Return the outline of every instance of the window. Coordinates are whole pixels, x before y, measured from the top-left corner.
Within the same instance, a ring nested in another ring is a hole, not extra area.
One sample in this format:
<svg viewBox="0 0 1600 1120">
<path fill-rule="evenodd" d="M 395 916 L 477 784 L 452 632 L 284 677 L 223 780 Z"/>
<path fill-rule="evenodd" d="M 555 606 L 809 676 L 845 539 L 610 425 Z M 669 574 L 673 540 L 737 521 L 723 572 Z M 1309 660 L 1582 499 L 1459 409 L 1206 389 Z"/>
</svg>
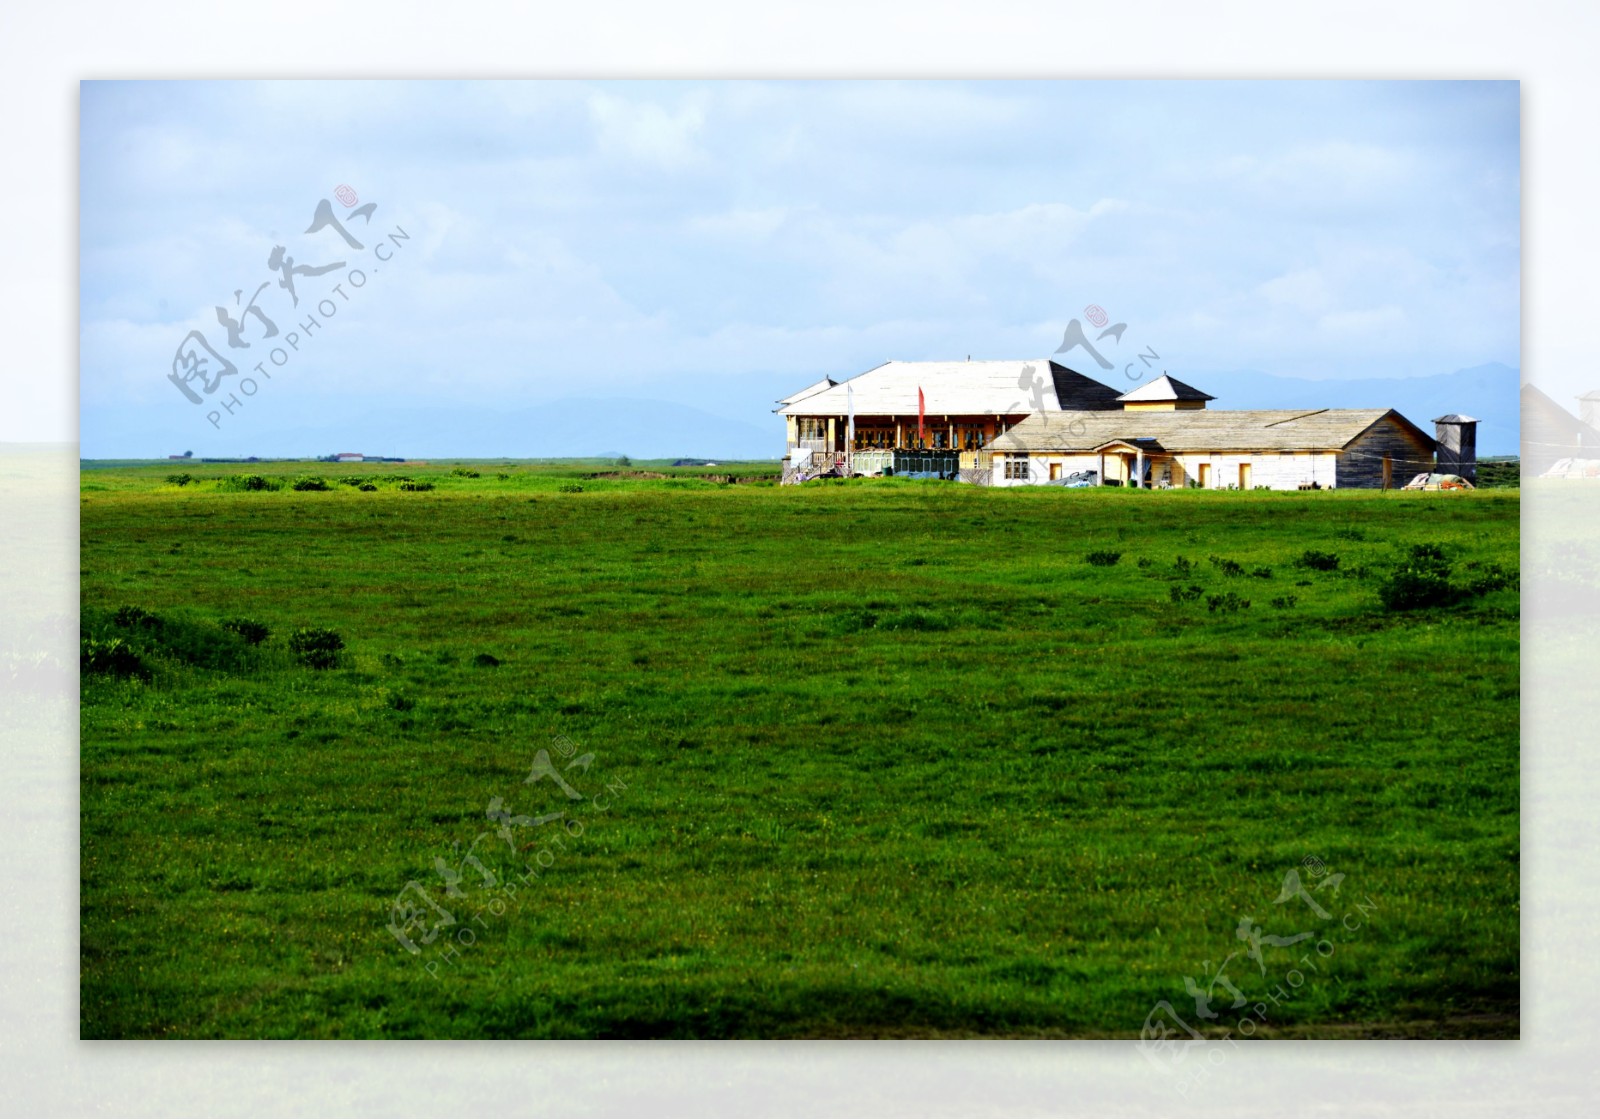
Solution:
<svg viewBox="0 0 1600 1120">
<path fill-rule="evenodd" d="M 1025 480 L 1029 478 L 1029 462 L 1027 454 L 1005 455 L 1004 472 L 1005 479 L 1018 479 Z"/>
</svg>

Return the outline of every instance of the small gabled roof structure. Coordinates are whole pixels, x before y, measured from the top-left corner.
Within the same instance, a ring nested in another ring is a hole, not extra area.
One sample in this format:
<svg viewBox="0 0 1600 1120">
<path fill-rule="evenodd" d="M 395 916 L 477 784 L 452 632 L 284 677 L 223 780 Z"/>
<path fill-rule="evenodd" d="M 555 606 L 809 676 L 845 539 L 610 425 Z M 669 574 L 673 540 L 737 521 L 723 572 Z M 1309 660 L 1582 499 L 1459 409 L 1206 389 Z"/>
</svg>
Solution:
<svg viewBox="0 0 1600 1120">
<path fill-rule="evenodd" d="M 1209 401 L 1217 398 L 1168 375 L 1163 375 L 1118 397 L 1119 401 L 1126 403 L 1145 403 L 1175 401 Z"/>
</svg>

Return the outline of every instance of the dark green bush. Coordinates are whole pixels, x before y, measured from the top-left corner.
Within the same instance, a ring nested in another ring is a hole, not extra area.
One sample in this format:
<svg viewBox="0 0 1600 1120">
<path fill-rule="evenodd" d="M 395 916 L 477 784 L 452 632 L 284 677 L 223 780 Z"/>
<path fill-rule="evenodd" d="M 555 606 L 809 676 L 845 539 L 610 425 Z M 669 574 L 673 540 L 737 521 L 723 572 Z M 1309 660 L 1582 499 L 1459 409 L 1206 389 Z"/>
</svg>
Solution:
<svg viewBox="0 0 1600 1120">
<path fill-rule="evenodd" d="M 1451 566 L 1439 545 L 1426 543 L 1412 546 L 1407 555 L 1378 589 L 1379 599 L 1389 611 L 1402 611 L 1450 605 L 1460 594 L 1449 582 Z"/>
<path fill-rule="evenodd" d="M 1178 585 L 1174 585 L 1169 588 L 1169 594 L 1172 601 L 1178 604 L 1195 601 L 1200 598 L 1204 589 L 1198 585 L 1192 585 L 1186 588 Z"/>
<path fill-rule="evenodd" d="M 1107 567 L 1116 565 L 1122 556 L 1122 552 L 1106 550 L 1097 550 L 1087 554 L 1085 558 L 1088 563 L 1094 566 Z"/>
<path fill-rule="evenodd" d="M 101 639 L 83 637 L 80 646 L 80 672 L 85 675 L 98 674 L 111 676 L 148 678 L 149 672 L 133 648 L 121 638 Z"/>
<path fill-rule="evenodd" d="M 270 633 L 269 628 L 264 624 L 258 621 L 243 617 L 237 617 L 224 620 L 220 624 L 223 629 L 234 632 L 249 645 L 258 645 L 265 641 Z"/>
<path fill-rule="evenodd" d="M 118 608 L 112 615 L 112 620 L 115 625 L 125 628 L 155 629 L 163 626 L 163 619 L 140 607 L 125 605 Z"/>
<path fill-rule="evenodd" d="M 187 473 L 167 475 L 165 481 L 169 484 L 179 487 L 184 487 L 193 481 L 193 477 Z"/>
<path fill-rule="evenodd" d="M 559 492 L 566 493 L 579 493 L 583 492 L 583 487 L 575 483 L 563 483 L 558 488 Z"/>
<path fill-rule="evenodd" d="M 329 669 L 338 663 L 340 651 L 344 649 L 343 639 L 334 631 L 326 628 L 308 627 L 294 630 L 288 638 L 289 648 L 302 663 L 314 669 Z"/>
<path fill-rule="evenodd" d="M 1250 601 L 1239 597 L 1236 593 L 1230 591 L 1225 594 L 1208 596 L 1206 600 L 1208 608 L 1211 612 L 1221 612 L 1226 613 L 1247 609 L 1250 605 Z"/>
<path fill-rule="evenodd" d="M 490 668 L 497 667 L 502 663 L 500 659 L 489 653 L 477 653 L 472 660 L 472 664 L 477 667 L 484 668 Z"/>
<path fill-rule="evenodd" d="M 1339 565 L 1339 559 L 1338 555 L 1314 550 L 1305 550 L 1296 562 L 1298 566 L 1320 571 L 1332 571 L 1337 569 Z"/>
<path fill-rule="evenodd" d="M 458 467 L 453 469 L 451 473 L 455 476 L 472 479 L 480 478 L 480 472 L 473 470 Z"/>
<path fill-rule="evenodd" d="M 374 485 L 367 482 L 363 482 L 358 486 L 358 490 L 362 492 L 375 492 L 378 488 Z"/>
<path fill-rule="evenodd" d="M 1192 572 L 1194 564 L 1184 556 L 1180 555 L 1175 558 L 1173 566 L 1177 574 L 1181 577 L 1188 577 Z"/>
<path fill-rule="evenodd" d="M 1245 573 L 1244 568 L 1237 561 L 1215 555 L 1208 557 L 1210 563 L 1217 567 L 1224 576 L 1230 578 L 1242 577 Z"/>
<path fill-rule="evenodd" d="M 1138 568 L 1146 569 L 1152 566 L 1154 561 L 1147 557 L 1141 557 L 1136 562 Z"/>
<path fill-rule="evenodd" d="M 364 476 L 347 476 L 341 477 L 337 480 L 338 484 L 353 487 L 360 487 L 365 481 Z"/>
<path fill-rule="evenodd" d="M 303 476 L 296 479 L 291 486 L 294 491 L 328 491 L 330 487 L 324 478 L 314 476 Z"/>
<path fill-rule="evenodd" d="M 398 488 L 402 491 L 413 492 L 421 492 L 430 491 L 435 488 L 433 483 L 425 481 L 421 482 L 415 482 L 407 481 L 400 484 Z"/>
<path fill-rule="evenodd" d="M 1271 579 L 1273 575 L 1271 568 L 1262 566 L 1250 570 L 1249 574 L 1252 578 L 1267 579 Z"/>
<path fill-rule="evenodd" d="M 281 481 L 258 475 L 236 475 L 224 480 L 225 489 L 248 491 L 275 491 L 281 489 L 282 485 Z"/>
<path fill-rule="evenodd" d="M 1270 602 L 1271 606 L 1278 609 L 1287 609 L 1291 608 L 1296 604 L 1297 598 L 1294 594 L 1290 594 L 1285 596 L 1273 598 Z"/>
<path fill-rule="evenodd" d="M 1504 589 L 1518 590 L 1520 584 L 1519 572 L 1506 570 L 1496 563 L 1491 562 L 1485 563 L 1474 562 L 1467 567 L 1475 572 L 1468 579 L 1465 589 L 1471 595 L 1478 596 Z"/>
</svg>

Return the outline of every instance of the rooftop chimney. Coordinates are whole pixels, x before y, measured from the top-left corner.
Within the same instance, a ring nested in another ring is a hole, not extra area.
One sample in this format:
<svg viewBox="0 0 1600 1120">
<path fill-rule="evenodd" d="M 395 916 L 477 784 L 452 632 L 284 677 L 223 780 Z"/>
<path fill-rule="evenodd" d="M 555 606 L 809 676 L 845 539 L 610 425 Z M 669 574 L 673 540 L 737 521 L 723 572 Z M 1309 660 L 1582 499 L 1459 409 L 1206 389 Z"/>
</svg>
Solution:
<svg viewBox="0 0 1600 1120">
<path fill-rule="evenodd" d="M 1459 414 L 1447 414 L 1435 419 L 1437 445 L 1435 470 L 1439 473 L 1456 474 L 1476 485 L 1476 418 Z"/>
</svg>

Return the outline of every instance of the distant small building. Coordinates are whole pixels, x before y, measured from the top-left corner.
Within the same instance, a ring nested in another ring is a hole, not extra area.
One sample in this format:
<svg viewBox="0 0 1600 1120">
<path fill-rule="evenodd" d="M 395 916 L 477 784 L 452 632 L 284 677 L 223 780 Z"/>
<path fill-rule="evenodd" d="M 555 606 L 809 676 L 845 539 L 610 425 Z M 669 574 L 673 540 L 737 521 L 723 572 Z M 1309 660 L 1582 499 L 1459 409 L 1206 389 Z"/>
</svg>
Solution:
<svg viewBox="0 0 1600 1120">
<path fill-rule="evenodd" d="M 336 453 L 334 460 L 340 462 L 353 462 L 364 461 L 368 458 L 362 453 Z"/>
</svg>

